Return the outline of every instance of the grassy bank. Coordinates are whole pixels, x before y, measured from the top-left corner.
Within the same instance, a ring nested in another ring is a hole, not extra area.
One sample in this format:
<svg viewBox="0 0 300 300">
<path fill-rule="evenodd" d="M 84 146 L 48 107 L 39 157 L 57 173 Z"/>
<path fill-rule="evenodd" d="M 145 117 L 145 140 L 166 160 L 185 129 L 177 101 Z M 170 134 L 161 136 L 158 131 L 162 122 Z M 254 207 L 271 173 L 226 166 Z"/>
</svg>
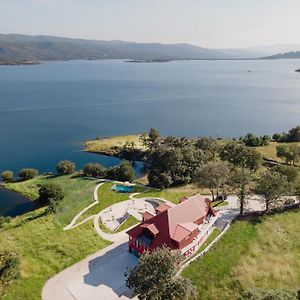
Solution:
<svg viewBox="0 0 300 300">
<path fill-rule="evenodd" d="M 134 143 L 134 148 L 138 150 L 145 150 L 145 149 L 140 140 L 140 135 L 136 134 L 138 135 L 117 136 L 106 138 L 99 138 L 94 140 L 86 141 L 85 144 L 85 151 L 89 152 L 106 154 L 111 155 L 117 155 L 127 142 L 128 143 Z"/>
<path fill-rule="evenodd" d="M 19 254 L 21 259 L 21 278 L 15 281 L 3 299 L 19 300 L 25 300 L 40 299 L 41 290 L 46 280 L 60 271 L 102 248 L 107 247 L 110 243 L 102 239 L 96 234 L 92 227 L 92 221 L 69 231 L 63 231 L 62 228 L 68 224 L 77 212 L 93 202 L 93 192 L 96 182 L 79 178 L 72 178 L 68 176 L 54 178 L 40 177 L 35 179 L 20 183 L 9 184 L 8 187 L 20 192 L 24 190 L 26 195 L 31 195 L 32 199 L 36 199 L 37 195 L 38 185 L 46 182 L 54 182 L 60 185 L 64 189 L 65 197 L 59 205 L 57 214 L 47 216 L 43 215 L 44 208 L 13 219 L 10 224 L 0 230 L 0 251 L 4 250 L 13 251 Z"/>
<path fill-rule="evenodd" d="M 270 142 L 269 145 L 266 146 L 256 147 L 256 150 L 266 159 L 275 161 L 281 163 L 285 162 L 284 161 L 276 156 L 276 147 L 280 145 L 290 146 L 291 145 L 296 145 L 300 146 L 300 142 L 298 143 L 284 143 Z"/>
<path fill-rule="evenodd" d="M 299 289 L 300 275 L 300 241 L 299 237 L 300 225 L 300 211 L 299 210 L 261 218 L 250 221 L 241 221 L 235 222 L 229 230 L 215 246 L 215 247 L 201 258 L 194 262 L 183 271 L 183 276 L 190 278 L 199 291 L 199 299 L 237 299 L 243 290 L 247 290 L 255 287 L 265 289 L 273 289 L 284 288 L 294 290 Z"/>
</svg>

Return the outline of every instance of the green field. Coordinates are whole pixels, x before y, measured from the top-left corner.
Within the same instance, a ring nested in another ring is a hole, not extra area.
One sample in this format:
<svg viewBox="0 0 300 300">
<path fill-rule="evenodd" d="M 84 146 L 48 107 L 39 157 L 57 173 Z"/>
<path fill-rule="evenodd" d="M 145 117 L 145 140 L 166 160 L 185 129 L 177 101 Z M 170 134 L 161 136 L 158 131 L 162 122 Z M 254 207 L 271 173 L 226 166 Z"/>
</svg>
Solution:
<svg viewBox="0 0 300 300">
<path fill-rule="evenodd" d="M 282 288 L 289 289 L 294 291 L 300 289 L 300 240 L 299 236 L 300 228 L 300 211 L 298 210 L 248 221 L 236 221 L 213 249 L 207 253 L 201 258 L 192 263 L 183 271 L 182 275 L 191 279 L 193 283 L 198 289 L 199 299 L 219 300 L 234 299 L 238 299 L 243 290 L 247 290 L 255 287 L 269 290 Z"/>
<path fill-rule="evenodd" d="M 263 157 L 267 159 L 276 161 L 281 163 L 284 162 L 282 159 L 277 157 L 276 154 L 276 147 L 280 145 L 290 146 L 291 145 L 296 145 L 300 146 L 300 142 L 296 143 L 284 143 L 270 142 L 269 145 L 266 146 L 256 147 L 256 149 Z"/>
<path fill-rule="evenodd" d="M 44 208 L 35 211 L 13 219 L 9 225 L 0 230 L 0 251 L 4 250 L 13 251 L 20 255 L 21 263 L 21 278 L 15 281 L 3 299 L 19 300 L 25 300 L 40 299 L 41 290 L 46 280 L 67 267 L 79 261 L 89 255 L 109 245 L 111 243 L 100 238 L 93 229 L 91 221 L 74 229 L 67 231 L 62 230 L 78 212 L 89 204 L 93 202 L 93 192 L 96 182 L 79 178 L 72 178 L 68 176 L 52 178 L 42 177 L 20 183 L 10 184 L 9 187 L 17 191 L 26 190 L 26 194 L 32 196 L 35 200 L 37 197 L 37 185 L 46 182 L 55 182 L 63 188 L 65 197 L 59 205 L 58 214 L 43 216 Z"/>
<path fill-rule="evenodd" d="M 88 217 L 92 215 L 94 215 L 98 213 L 109 206 L 120 202 L 128 200 L 129 198 L 130 193 L 121 193 L 113 191 L 112 188 L 115 183 L 111 182 L 112 183 L 104 183 L 98 190 L 98 196 L 99 202 L 83 214 L 78 220 L 78 222 L 82 221 Z M 132 192 L 133 193 L 146 191 L 146 188 L 137 186 L 135 186 Z"/>
<path fill-rule="evenodd" d="M 136 198 L 149 197 L 153 197 L 162 198 L 170 201 L 176 204 L 178 204 L 181 198 L 184 197 L 189 197 L 199 193 L 203 195 L 205 195 L 210 194 L 208 190 L 198 188 L 191 184 L 184 186 L 171 188 L 163 190 L 160 190 L 152 189 L 146 192 L 136 196 Z"/>
<path fill-rule="evenodd" d="M 87 141 L 85 143 L 85 151 L 99 153 L 109 153 L 113 154 L 116 150 L 123 148 L 126 142 L 127 143 L 134 143 L 135 147 L 135 149 L 144 150 L 146 150 L 145 149 L 140 140 L 140 135 L 136 134 L 136 135 L 121 136 L 117 136 L 106 138 L 101 138 L 93 140 Z"/>
</svg>

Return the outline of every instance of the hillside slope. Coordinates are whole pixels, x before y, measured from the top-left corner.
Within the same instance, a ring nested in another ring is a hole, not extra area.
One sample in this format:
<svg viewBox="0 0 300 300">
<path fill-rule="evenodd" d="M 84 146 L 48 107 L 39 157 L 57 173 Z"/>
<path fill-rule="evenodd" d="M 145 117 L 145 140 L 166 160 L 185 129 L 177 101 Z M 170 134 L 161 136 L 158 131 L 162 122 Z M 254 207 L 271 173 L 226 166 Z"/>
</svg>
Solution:
<svg viewBox="0 0 300 300">
<path fill-rule="evenodd" d="M 225 59 L 248 58 L 260 57 L 260 54 L 254 51 L 247 51 L 240 49 L 209 49 L 182 43 L 180 44 L 140 43 L 120 41 L 104 41 L 77 39 L 47 36 L 33 36 L 13 34 L 0 34 L 0 62 L 24 60 L 37 60 L 41 61 L 46 60 L 92 59 L 129 59 L 144 60 L 167 59 L 179 60 L 184 59 Z"/>
</svg>

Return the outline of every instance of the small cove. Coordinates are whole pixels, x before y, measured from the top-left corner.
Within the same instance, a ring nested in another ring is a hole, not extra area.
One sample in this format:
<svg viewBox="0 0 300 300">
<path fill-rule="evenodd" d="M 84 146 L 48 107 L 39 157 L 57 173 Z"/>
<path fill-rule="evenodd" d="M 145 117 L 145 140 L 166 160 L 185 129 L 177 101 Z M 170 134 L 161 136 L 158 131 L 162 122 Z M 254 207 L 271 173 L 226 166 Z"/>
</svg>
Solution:
<svg viewBox="0 0 300 300">
<path fill-rule="evenodd" d="M 14 217 L 23 214 L 32 210 L 35 208 L 35 203 L 21 194 L 8 190 L 4 188 L 0 187 L 0 216 L 10 217 Z"/>
</svg>

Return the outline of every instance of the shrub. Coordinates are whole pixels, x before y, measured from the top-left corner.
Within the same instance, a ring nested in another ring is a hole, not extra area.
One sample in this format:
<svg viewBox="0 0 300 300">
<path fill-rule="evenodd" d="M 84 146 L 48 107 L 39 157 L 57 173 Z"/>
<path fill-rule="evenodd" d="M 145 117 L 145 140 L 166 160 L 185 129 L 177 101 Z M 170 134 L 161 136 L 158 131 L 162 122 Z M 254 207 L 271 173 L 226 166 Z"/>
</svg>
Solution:
<svg viewBox="0 0 300 300">
<path fill-rule="evenodd" d="M 120 165 L 116 168 L 116 180 L 124 181 L 128 181 L 130 182 L 134 180 L 135 178 L 135 171 L 132 165 L 129 161 L 122 161 Z"/>
<path fill-rule="evenodd" d="M 266 135 L 259 137 L 251 133 L 249 133 L 243 138 L 243 142 L 244 142 L 246 146 L 252 147 L 265 146 L 269 144 L 270 138 L 268 135 Z"/>
<path fill-rule="evenodd" d="M 3 226 L 11 221 L 11 217 L 8 217 L 0 216 L 0 228 L 4 227 Z"/>
<path fill-rule="evenodd" d="M 282 134 L 276 133 L 274 135 L 273 133 L 272 139 L 277 142 L 281 140 L 282 138 Z"/>
<path fill-rule="evenodd" d="M 57 165 L 57 171 L 59 175 L 68 175 L 74 173 L 75 169 L 75 163 L 72 163 L 74 162 L 67 160 L 63 160 L 65 161 L 60 161 Z"/>
<path fill-rule="evenodd" d="M 89 163 L 85 165 L 83 169 L 83 173 L 85 176 L 98 178 L 102 178 L 106 176 L 106 168 L 100 164 L 98 163 L 92 164 L 94 163 Z"/>
<path fill-rule="evenodd" d="M 39 189 L 39 201 L 40 199 L 41 203 L 50 204 L 52 201 L 56 203 L 57 202 L 63 199 L 64 195 L 62 190 L 61 187 L 55 184 L 51 183 L 49 183 L 42 185 Z"/>
<path fill-rule="evenodd" d="M 38 170 L 31 168 L 25 168 L 21 170 L 20 169 L 19 175 L 23 180 L 27 180 L 32 179 L 38 175 Z"/>
<path fill-rule="evenodd" d="M 20 271 L 20 262 L 19 258 L 15 253 L 11 252 L 0 252 L 0 296 L 3 295 L 7 288 L 11 285 L 12 281 L 19 277 Z"/>
<path fill-rule="evenodd" d="M 7 171 L 3 171 L 1 174 L 2 180 L 5 182 L 9 182 L 13 180 L 13 172 L 8 170 Z"/>
</svg>

